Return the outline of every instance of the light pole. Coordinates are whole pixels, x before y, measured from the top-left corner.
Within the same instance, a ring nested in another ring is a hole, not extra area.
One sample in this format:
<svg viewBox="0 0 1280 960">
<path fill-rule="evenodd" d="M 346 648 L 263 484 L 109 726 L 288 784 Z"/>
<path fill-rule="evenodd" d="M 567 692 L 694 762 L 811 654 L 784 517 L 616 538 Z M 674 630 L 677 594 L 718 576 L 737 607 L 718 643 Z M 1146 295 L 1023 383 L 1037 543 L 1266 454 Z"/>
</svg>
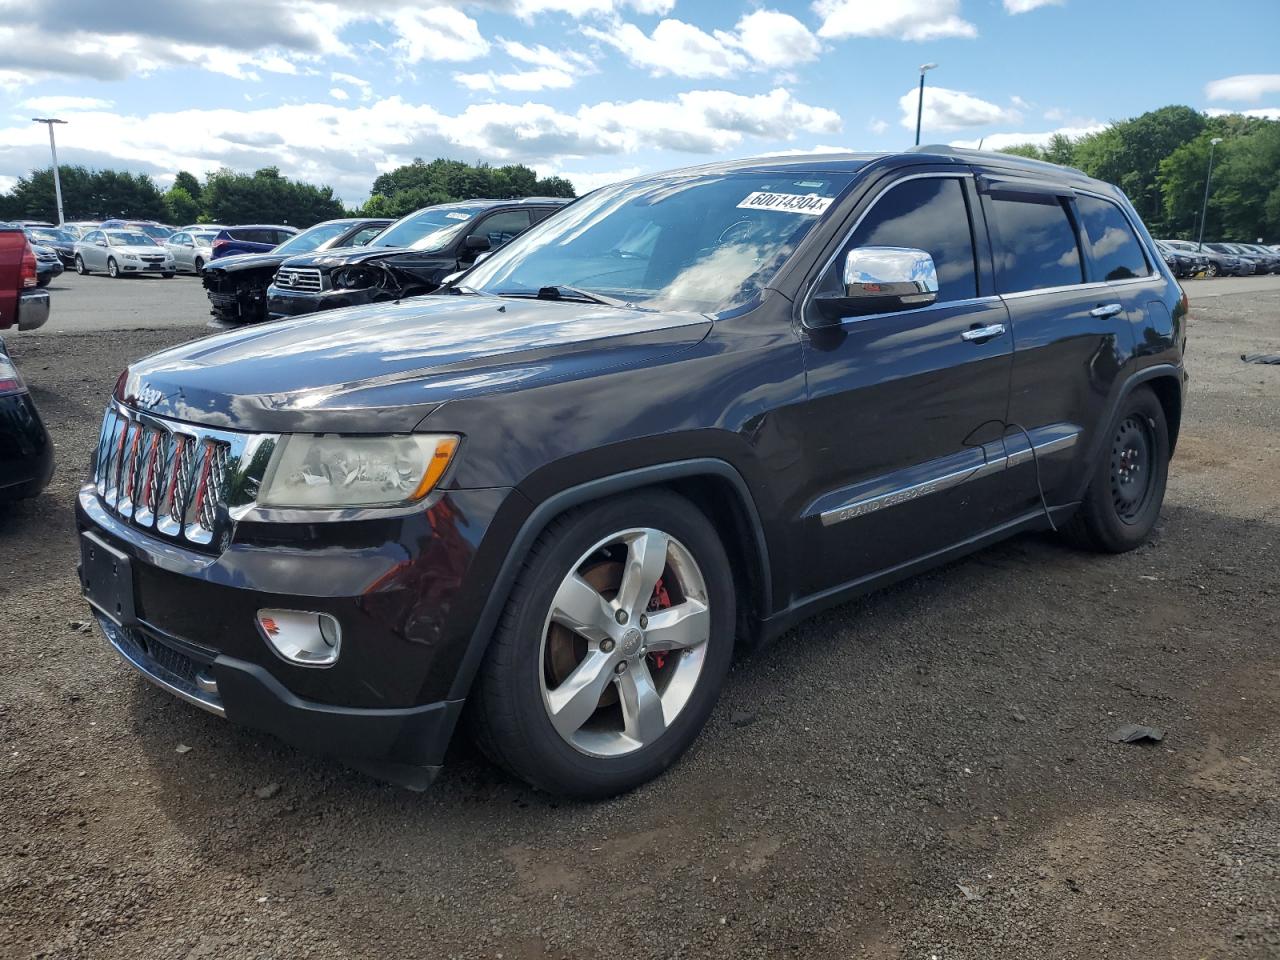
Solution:
<svg viewBox="0 0 1280 960">
<path fill-rule="evenodd" d="M 933 62 L 920 65 L 920 80 L 918 100 L 917 120 L 915 140 L 917 147 L 920 143 L 923 97 L 925 82 L 925 76 L 926 72 L 937 67 L 939 65 Z"/>
<path fill-rule="evenodd" d="M 1202 252 L 1203 235 L 1207 210 L 1207 202 L 1209 195 L 1212 170 L 1214 149 L 1216 145 L 1222 142 L 1222 138 L 1212 138 L 1206 177 L 1206 181 L 1198 234 L 1197 252 Z"/>
<path fill-rule="evenodd" d="M 54 124 L 66 124 L 67 121 L 54 118 L 32 118 L 33 122 L 43 123 L 48 126 L 52 158 L 52 166 L 57 208 L 58 226 L 62 226 L 64 219 L 63 207 L 54 131 Z"/>
</svg>

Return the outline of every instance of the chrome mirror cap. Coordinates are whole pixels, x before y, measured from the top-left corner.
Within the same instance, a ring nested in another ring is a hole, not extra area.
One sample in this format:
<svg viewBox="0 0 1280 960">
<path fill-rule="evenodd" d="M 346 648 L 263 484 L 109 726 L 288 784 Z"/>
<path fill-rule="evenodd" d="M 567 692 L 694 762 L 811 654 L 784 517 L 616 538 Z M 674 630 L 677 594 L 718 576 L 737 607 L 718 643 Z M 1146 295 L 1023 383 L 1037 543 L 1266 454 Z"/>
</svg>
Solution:
<svg viewBox="0 0 1280 960">
<path fill-rule="evenodd" d="M 929 252 L 914 248 L 869 246 L 854 249 L 847 254 L 843 271 L 843 280 L 846 296 L 850 298 L 874 297 L 878 299 L 887 296 L 899 298 L 903 306 L 929 304 L 936 299 L 938 284 L 935 265 Z"/>
</svg>

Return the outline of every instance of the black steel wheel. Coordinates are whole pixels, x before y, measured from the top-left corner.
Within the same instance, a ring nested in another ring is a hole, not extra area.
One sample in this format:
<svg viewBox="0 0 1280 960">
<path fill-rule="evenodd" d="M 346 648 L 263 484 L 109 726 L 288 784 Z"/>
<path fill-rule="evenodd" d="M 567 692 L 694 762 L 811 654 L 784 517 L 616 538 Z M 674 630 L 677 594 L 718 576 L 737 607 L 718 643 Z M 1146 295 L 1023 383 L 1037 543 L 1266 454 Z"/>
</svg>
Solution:
<svg viewBox="0 0 1280 960">
<path fill-rule="evenodd" d="M 1080 545 L 1103 552 L 1124 552 L 1140 546 L 1149 536 L 1158 518 L 1167 485 L 1170 445 L 1167 421 L 1162 404 L 1148 386 L 1139 386 L 1123 400 L 1109 430 L 1106 443 L 1078 512 L 1064 529 L 1066 535 Z"/>
</svg>

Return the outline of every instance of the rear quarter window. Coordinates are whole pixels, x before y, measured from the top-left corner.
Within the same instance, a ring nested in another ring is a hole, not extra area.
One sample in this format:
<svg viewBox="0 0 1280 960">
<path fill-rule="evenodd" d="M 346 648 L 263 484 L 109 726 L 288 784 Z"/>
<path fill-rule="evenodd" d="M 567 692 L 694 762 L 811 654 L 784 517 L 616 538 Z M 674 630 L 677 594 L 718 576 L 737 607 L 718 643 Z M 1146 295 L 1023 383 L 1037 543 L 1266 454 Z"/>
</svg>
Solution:
<svg viewBox="0 0 1280 960">
<path fill-rule="evenodd" d="M 1118 206 L 1109 201 L 1080 194 L 1075 202 L 1088 244 L 1092 279 L 1111 281 L 1151 276 L 1151 268 L 1130 223 Z"/>
</svg>

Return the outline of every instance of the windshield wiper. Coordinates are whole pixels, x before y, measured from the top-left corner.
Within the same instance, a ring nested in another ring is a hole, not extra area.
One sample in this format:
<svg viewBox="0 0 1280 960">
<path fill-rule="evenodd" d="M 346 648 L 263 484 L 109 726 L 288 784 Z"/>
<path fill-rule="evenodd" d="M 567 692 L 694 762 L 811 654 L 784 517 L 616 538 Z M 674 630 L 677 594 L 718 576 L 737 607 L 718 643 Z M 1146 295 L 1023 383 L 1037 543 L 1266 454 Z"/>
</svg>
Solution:
<svg viewBox="0 0 1280 960">
<path fill-rule="evenodd" d="M 536 293 L 525 291 L 503 291 L 496 295 L 504 297 L 518 297 L 547 300 L 576 300 L 623 308 L 631 308 L 632 304 L 626 301 L 583 289 L 563 284 L 554 284 L 540 287 Z"/>
</svg>

